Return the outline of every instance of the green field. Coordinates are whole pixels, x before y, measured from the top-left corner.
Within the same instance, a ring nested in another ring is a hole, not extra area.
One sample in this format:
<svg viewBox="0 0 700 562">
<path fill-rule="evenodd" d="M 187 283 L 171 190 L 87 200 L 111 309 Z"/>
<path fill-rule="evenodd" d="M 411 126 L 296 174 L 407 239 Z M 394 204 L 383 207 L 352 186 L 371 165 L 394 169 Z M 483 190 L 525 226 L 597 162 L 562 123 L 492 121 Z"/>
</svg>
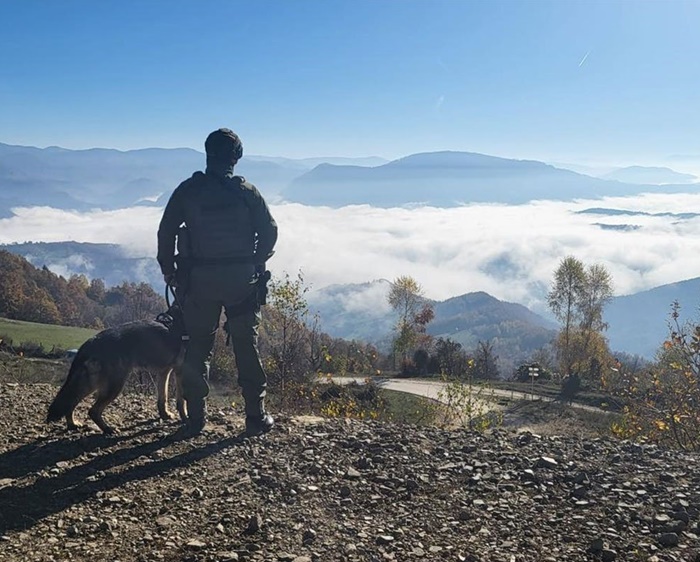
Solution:
<svg viewBox="0 0 700 562">
<path fill-rule="evenodd" d="M 40 343 L 44 349 L 49 350 L 55 347 L 66 349 L 72 349 L 77 348 L 85 341 L 95 334 L 95 330 L 80 328 L 41 324 L 0 318 L 0 338 L 10 338 L 15 346 L 28 342 Z"/>
</svg>

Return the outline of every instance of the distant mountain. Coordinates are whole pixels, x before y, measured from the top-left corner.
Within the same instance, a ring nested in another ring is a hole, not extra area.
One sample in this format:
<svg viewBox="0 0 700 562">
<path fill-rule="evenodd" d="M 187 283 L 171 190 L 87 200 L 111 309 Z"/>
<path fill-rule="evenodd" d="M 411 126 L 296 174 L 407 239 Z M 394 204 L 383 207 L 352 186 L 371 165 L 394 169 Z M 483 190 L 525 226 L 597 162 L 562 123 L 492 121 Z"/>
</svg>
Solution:
<svg viewBox="0 0 700 562">
<path fill-rule="evenodd" d="M 698 178 L 694 175 L 678 172 L 666 167 L 657 167 L 631 166 L 618 169 L 600 176 L 605 179 L 618 181 L 626 183 L 643 184 L 684 184 L 697 182 Z"/>
<path fill-rule="evenodd" d="M 658 287 L 631 295 L 615 297 L 605 310 L 604 319 L 609 325 L 607 333 L 611 349 L 639 355 L 651 360 L 669 334 L 668 325 L 672 302 L 677 301 L 681 304 L 681 321 L 699 321 L 698 308 L 700 304 L 700 277 L 683 281 Z"/>
<path fill-rule="evenodd" d="M 367 204 L 386 207 L 414 204 L 428 204 L 438 206 L 451 206 L 472 202 L 488 202 L 518 204 L 540 199 L 564 200 L 628 195 L 648 191 L 681 191 L 680 186 L 642 186 L 602 180 L 534 161 L 508 159 L 467 152 L 436 152 L 411 155 L 376 167 L 342 166 L 323 164 L 295 179 L 283 193 L 284 199 L 305 204 L 337 206 L 356 204 Z"/>
<path fill-rule="evenodd" d="M 155 148 L 126 151 L 107 149 L 71 150 L 56 147 L 40 148 L 7 145 L 0 143 L 0 217 L 10 215 L 9 209 L 15 206 L 30 206 L 45 205 L 57 208 L 83 210 L 96 207 L 109 209 L 137 205 L 163 205 L 177 185 L 197 170 L 203 170 L 205 166 L 205 154 L 191 149 L 163 149 Z M 310 167 L 286 165 L 269 161 L 250 159 L 244 157 L 236 168 L 237 172 L 256 184 L 263 194 L 270 195 L 279 192 L 293 179 Z"/>
<path fill-rule="evenodd" d="M 639 216 L 644 217 L 668 217 L 679 220 L 684 220 L 693 219 L 700 216 L 700 213 L 693 212 L 681 213 L 662 212 L 656 213 L 651 213 L 643 211 L 606 208 L 596 208 L 588 208 L 580 211 L 576 211 L 575 214 L 586 214 L 599 215 L 611 217 L 618 217 L 622 216 L 629 217 Z"/>
<path fill-rule="evenodd" d="M 147 149 L 123 152 L 109 149 L 69 150 L 53 147 L 43 149 L 0 144 L 0 185 L 2 196 L 14 204 L 25 205 L 47 205 L 59 208 L 75 208 L 82 209 L 90 207 L 112 208 L 136 204 L 140 200 L 146 197 L 155 197 L 166 191 L 171 191 L 181 181 L 202 165 L 203 157 L 195 151 L 187 149 Z"/>
<path fill-rule="evenodd" d="M 466 350 L 471 351 L 475 349 L 479 341 L 492 342 L 495 353 L 499 356 L 502 370 L 506 373 L 517 363 L 525 360 L 534 351 L 548 344 L 554 337 L 555 325 L 521 305 L 501 301 L 483 292 L 467 294 L 441 301 L 431 301 L 436 316 L 428 326 L 428 333 L 436 337 L 445 337 L 462 344 Z M 386 302 L 391 283 L 385 280 L 378 280 L 369 283 L 340 285 L 333 285 L 310 293 L 308 299 L 311 309 L 319 313 L 321 329 L 332 336 L 373 342 L 388 346 L 397 317 Z"/>
<path fill-rule="evenodd" d="M 587 165 L 575 163 L 548 161 L 547 163 L 557 168 L 564 169 L 576 172 L 580 174 L 601 178 L 606 174 L 616 169 L 614 166 L 604 165 Z"/>
<path fill-rule="evenodd" d="M 258 161 L 267 161 L 283 165 L 288 167 L 309 170 L 321 164 L 348 165 L 371 167 L 382 165 L 390 161 L 383 158 L 371 156 L 367 157 L 319 157 L 295 159 L 288 158 L 256 155 L 249 155 L 247 158 Z"/>
<path fill-rule="evenodd" d="M 286 200 L 311 205 L 331 205 L 366 204 L 385 207 L 424 204 L 446 207 L 475 202 L 488 202 L 517 204 L 538 199 L 564 200 L 633 194 L 645 191 L 679 192 L 698 189 L 700 184 L 643 185 L 603 180 L 535 161 L 507 159 L 473 153 L 447 151 L 415 154 L 389 162 L 378 157 L 352 158 L 335 157 L 295 159 L 257 155 L 245 156 L 235 170 L 253 183 L 272 201 Z M 12 207 L 45 205 L 57 208 L 83 210 L 94 208 L 111 209 L 137 205 L 163 205 L 179 183 L 205 167 L 205 154 L 191 149 L 166 149 L 154 148 L 125 151 L 107 149 L 69 150 L 57 147 L 39 148 L 0 144 L 0 218 L 10 216 Z M 686 181 L 691 176 L 679 175 L 675 179 Z"/>
</svg>

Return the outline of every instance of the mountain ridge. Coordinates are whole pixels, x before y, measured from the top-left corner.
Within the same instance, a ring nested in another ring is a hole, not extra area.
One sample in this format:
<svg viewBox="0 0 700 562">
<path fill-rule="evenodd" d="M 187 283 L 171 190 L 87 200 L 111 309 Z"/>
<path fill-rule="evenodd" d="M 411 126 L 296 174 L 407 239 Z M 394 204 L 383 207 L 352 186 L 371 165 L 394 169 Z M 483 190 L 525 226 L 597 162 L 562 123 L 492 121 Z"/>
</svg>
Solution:
<svg viewBox="0 0 700 562">
<path fill-rule="evenodd" d="M 337 207 L 352 204 L 364 204 L 386 207 L 420 204 L 447 207 L 480 202 L 515 204 L 544 199 L 561 200 L 654 192 L 694 191 L 700 189 L 700 183 L 652 185 L 635 184 L 604 180 L 535 160 L 506 158 L 473 152 L 447 150 L 414 153 L 389 161 L 376 157 L 353 158 L 335 157 L 294 159 L 256 155 L 245 156 L 235 170 L 259 187 L 262 193 L 276 200 Z M 0 143 L 0 216 L 11 216 L 12 207 L 46 205 L 63 209 L 84 210 L 95 207 L 111 209 L 140 205 L 162 205 L 177 185 L 205 165 L 205 154 L 190 148 L 163 148 L 155 147 L 125 150 L 109 148 L 94 148 L 75 150 L 58 147 L 39 148 Z"/>
<path fill-rule="evenodd" d="M 598 198 L 604 196 L 621 196 L 647 192 L 669 192 L 700 189 L 700 184 L 674 185 L 639 185 L 601 179 L 560 168 L 539 161 L 511 159 L 471 152 L 439 151 L 412 154 L 375 167 L 345 166 L 322 164 L 294 179 L 283 193 L 284 199 L 308 205 L 328 205 L 334 207 L 358 204 L 368 204 L 384 207 L 400 206 L 416 203 L 447 207 L 476 202 L 519 204 L 534 200 L 569 200 L 577 198 Z"/>
<path fill-rule="evenodd" d="M 628 166 L 626 167 L 617 169 L 601 176 L 601 178 L 630 183 L 644 183 L 661 185 L 679 183 L 694 183 L 698 181 L 698 178 L 692 174 L 682 173 L 667 167 L 649 166 Z"/>
</svg>

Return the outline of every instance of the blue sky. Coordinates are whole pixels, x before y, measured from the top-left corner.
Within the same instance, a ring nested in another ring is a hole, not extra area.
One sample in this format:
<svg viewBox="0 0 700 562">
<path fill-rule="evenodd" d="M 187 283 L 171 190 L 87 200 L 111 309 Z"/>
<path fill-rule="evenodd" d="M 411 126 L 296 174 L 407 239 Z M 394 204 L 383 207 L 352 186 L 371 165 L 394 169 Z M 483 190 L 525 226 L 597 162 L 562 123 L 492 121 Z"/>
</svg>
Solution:
<svg viewBox="0 0 700 562">
<path fill-rule="evenodd" d="M 163 1 L 3 0 L 0 4 L 0 142 L 38 146 L 139 148 L 188 146 L 201 150 L 207 132 L 225 125 L 239 132 L 249 153 L 297 157 L 328 155 L 396 157 L 416 152 L 449 149 L 551 161 L 589 163 L 674 163 L 681 171 L 700 158 L 700 2 L 692 1 L 488 1 L 431 0 Z"/>
</svg>

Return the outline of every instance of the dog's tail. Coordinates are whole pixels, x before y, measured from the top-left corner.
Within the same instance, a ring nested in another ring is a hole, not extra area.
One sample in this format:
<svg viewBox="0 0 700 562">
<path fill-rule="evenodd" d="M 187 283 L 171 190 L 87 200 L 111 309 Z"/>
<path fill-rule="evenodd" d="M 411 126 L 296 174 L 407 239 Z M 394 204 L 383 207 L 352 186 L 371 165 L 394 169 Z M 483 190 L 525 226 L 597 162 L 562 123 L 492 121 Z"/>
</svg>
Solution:
<svg viewBox="0 0 700 562">
<path fill-rule="evenodd" d="M 57 421 L 64 417 L 74 410 L 82 398 L 80 391 L 84 384 L 84 379 L 87 374 L 87 369 L 85 363 L 85 358 L 82 354 L 78 353 L 72 363 L 66 380 L 53 401 L 49 407 L 46 420 L 47 423 Z"/>
</svg>

